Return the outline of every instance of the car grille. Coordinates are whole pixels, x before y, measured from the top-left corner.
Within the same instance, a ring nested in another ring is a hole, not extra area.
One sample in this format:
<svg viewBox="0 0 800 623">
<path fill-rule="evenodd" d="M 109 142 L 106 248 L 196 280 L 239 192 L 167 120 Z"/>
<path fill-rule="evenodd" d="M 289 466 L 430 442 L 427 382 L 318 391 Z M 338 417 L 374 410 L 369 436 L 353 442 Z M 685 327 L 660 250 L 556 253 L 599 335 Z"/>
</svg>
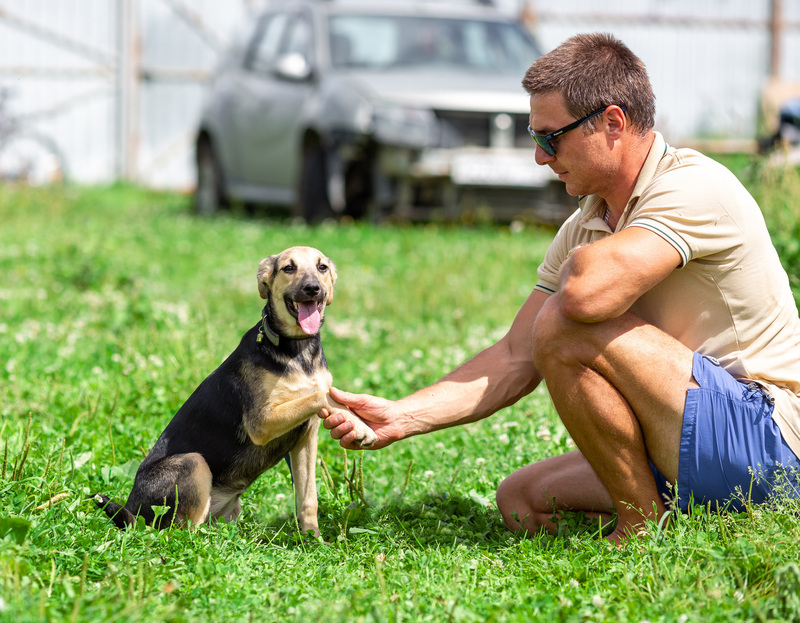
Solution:
<svg viewBox="0 0 800 623">
<path fill-rule="evenodd" d="M 468 146 L 483 147 L 490 147 L 490 132 L 492 120 L 497 113 L 491 113 L 435 110 L 435 114 L 440 123 L 440 147 L 451 148 Z M 524 114 L 510 114 L 513 121 L 515 147 L 530 147 L 532 143 L 527 131 L 528 121 L 528 116 Z"/>
</svg>

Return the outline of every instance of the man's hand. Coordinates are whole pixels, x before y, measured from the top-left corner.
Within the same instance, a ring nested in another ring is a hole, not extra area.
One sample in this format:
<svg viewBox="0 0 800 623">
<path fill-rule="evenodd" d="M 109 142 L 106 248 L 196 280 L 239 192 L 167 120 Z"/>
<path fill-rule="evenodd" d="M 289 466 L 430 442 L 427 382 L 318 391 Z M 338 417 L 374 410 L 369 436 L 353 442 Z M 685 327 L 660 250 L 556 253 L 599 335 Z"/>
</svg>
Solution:
<svg viewBox="0 0 800 623">
<path fill-rule="evenodd" d="M 377 440 L 368 449 L 377 449 L 385 447 L 404 437 L 402 428 L 391 413 L 393 402 L 382 398 L 364 394 L 353 394 L 330 387 L 330 395 L 334 400 L 344 405 L 361 418 L 366 425 L 376 434 Z M 361 449 L 362 447 L 358 441 L 353 422 L 347 419 L 344 413 L 322 409 L 318 414 L 323 420 L 323 426 L 330 431 L 332 437 L 338 440 L 343 448 L 350 449 Z"/>
</svg>

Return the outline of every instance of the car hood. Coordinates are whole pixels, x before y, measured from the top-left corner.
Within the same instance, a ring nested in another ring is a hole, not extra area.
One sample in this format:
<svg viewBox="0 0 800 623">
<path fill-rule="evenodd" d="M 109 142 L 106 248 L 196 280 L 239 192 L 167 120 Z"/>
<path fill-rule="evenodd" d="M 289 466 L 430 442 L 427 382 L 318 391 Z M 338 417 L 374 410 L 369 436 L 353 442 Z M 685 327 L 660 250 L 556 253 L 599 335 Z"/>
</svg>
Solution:
<svg viewBox="0 0 800 623">
<path fill-rule="evenodd" d="M 521 85 L 521 77 L 510 75 L 500 75 L 468 73 L 417 70 L 412 71 L 370 72 L 350 72 L 342 76 L 352 87 L 368 96 L 371 100 L 407 106 L 443 110 L 481 112 L 501 112 L 529 114 L 529 97 Z"/>
</svg>

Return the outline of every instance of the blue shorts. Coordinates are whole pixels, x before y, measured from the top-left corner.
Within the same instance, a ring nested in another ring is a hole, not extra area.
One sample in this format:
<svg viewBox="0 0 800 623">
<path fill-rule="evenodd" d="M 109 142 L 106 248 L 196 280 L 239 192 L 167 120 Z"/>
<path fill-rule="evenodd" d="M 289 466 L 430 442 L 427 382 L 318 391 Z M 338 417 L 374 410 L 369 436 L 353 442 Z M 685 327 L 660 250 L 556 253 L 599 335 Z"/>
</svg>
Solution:
<svg viewBox="0 0 800 623">
<path fill-rule="evenodd" d="M 735 379 L 714 360 L 695 353 L 693 361 L 693 377 L 700 387 L 687 390 L 680 449 L 677 487 L 671 486 L 655 467 L 651 465 L 659 490 L 673 505 L 677 495 L 678 508 L 684 512 L 693 504 L 711 504 L 712 509 L 723 508 L 739 511 L 743 510 L 746 502 L 761 503 L 776 495 L 800 498 L 800 461 L 786 443 L 772 417 L 774 399 L 756 384 Z"/>
</svg>

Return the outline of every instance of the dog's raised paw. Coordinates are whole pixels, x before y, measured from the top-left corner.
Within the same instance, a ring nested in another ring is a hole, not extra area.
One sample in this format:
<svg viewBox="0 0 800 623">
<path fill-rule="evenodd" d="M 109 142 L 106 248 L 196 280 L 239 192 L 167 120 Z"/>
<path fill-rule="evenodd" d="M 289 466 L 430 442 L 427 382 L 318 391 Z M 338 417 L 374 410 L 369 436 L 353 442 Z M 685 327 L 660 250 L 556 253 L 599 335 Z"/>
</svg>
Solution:
<svg viewBox="0 0 800 623">
<path fill-rule="evenodd" d="M 354 430 L 356 434 L 356 443 L 363 448 L 368 448 L 378 440 L 378 436 L 373 432 L 371 428 L 362 422 L 358 422 Z"/>
<path fill-rule="evenodd" d="M 338 412 L 345 420 L 350 422 L 353 426 L 354 440 L 357 445 L 361 448 L 368 448 L 375 444 L 378 438 L 374 431 L 360 418 L 354 413 L 344 407 L 340 408 L 338 406 L 330 409 L 331 413 Z"/>
<path fill-rule="evenodd" d="M 377 436 L 370 427 L 360 420 L 352 420 L 354 425 L 354 431 L 357 435 L 355 440 L 361 448 L 370 448 L 377 440 Z"/>
<path fill-rule="evenodd" d="M 374 433 L 370 431 L 365 437 L 360 439 L 356 439 L 356 443 L 357 442 L 361 448 L 369 448 L 377 441 L 377 437 Z"/>
</svg>

